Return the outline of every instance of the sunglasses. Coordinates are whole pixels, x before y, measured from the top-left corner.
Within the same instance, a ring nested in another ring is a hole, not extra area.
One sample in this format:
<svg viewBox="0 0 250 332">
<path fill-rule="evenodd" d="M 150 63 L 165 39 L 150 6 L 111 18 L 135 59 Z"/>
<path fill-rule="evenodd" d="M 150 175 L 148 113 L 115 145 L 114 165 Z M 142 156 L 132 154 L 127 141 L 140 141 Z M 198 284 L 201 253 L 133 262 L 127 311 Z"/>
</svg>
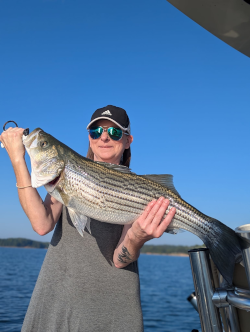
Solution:
<svg viewBox="0 0 250 332">
<path fill-rule="evenodd" d="M 89 130 L 89 134 L 92 139 L 96 139 L 100 138 L 103 132 L 106 130 L 109 136 L 112 140 L 119 141 L 122 137 L 124 132 L 125 135 L 129 135 L 129 134 L 125 132 L 121 129 L 120 128 L 110 127 L 106 129 L 103 128 L 105 127 L 99 126 L 97 127 L 93 127 L 90 129 Z"/>
</svg>

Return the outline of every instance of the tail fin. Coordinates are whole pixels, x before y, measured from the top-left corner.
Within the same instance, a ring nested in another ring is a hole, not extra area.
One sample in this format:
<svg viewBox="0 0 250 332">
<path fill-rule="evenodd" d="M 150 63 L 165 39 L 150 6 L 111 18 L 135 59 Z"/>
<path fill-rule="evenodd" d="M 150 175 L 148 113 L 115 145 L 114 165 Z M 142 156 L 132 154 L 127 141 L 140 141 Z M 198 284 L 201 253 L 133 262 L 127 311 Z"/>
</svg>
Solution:
<svg viewBox="0 0 250 332">
<path fill-rule="evenodd" d="M 242 259 L 242 254 L 240 246 L 238 237 L 233 230 L 214 218 L 211 222 L 213 226 L 212 230 L 208 237 L 205 237 L 202 239 L 204 243 L 209 250 L 212 259 L 221 274 L 228 283 L 232 285 L 233 274 L 235 265 L 235 263 L 239 263 Z"/>
</svg>

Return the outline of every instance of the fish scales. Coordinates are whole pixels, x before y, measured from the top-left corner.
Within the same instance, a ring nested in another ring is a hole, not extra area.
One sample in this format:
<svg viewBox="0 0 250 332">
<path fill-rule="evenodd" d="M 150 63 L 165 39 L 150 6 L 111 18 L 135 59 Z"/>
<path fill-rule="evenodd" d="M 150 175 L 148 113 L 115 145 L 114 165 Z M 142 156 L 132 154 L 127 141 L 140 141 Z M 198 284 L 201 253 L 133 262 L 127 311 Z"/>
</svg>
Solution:
<svg viewBox="0 0 250 332">
<path fill-rule="evenodd" d="M 31 134 L 23 137 L 23 142 L 31 159 L 32 177 L 32 186 L 37 187 L 44 185 L 48 193 L 67 207 L 72 220 L 81 236 L 87 222 L 87 217 L 105 222 L 121 224 L 133 223 L 142 213 L 149 202 L 162 196 L 169 199 L 170 203 L 165 215 L 166 216 L 172 206 L 176 208 L 175 216 L 165 232 L 175 232 L 179 229 L 184 229 L 198 236 L 205 244 L 209 248 L 210 254 L 215 264 L 227 282 L 231 285 L 235 262 L 241 261 L 241 251 L 238 239 L 234 231 L 219 221 L 204 214 L 181 198 L 174 188 L 171 177 L 155 175 L 144 177 L 133 173 L 121 166 L 94 162 L 81 156 L 52 136 L 37 128 Z"/>
<path fill-rule="evenodd" d="M 107 186 L 101 185 L 99 183 L 95 182 L 90 179 L 83 178 L 81 183 L 81 187 L 82 197 L 84 200 L 84 194 L 87 193 L 95 198 L 99 199 L 100 195 L 106 194 L 106 196 L 111 196 L 114 202 L 118 200 L 118 198 L 122 199 L 126 198 L 124 193 L 120 191 L 108 188 Z M 69 179 L 69 186 L 70 186 L 71 179 Z M 97 202 L 93 201 L 93 202 L 93 205 Z M 73 188 L 74 184 L 74 183 L 71 184 Z M 117 196 L 118 193 L 121 196 Z M 107 202 L 109 200 L 106 198 Z M 113 201 L 111 200 L 109 201 L 111 202 Z M 138 198 L 137 199 L 139 202 Z"/>
<path fill-rule="evenodd" d="M 114 208 L 116 207 L 118 212 L 123 211 L 119 207 L 124 206 L 129 207 L 136 213 L 134 210 L 137 206 L 140 211 L 142 211 L 146 204 L 154 198 L 164 196 L 170 199 L 170 207 L 176 207 L 176 216 L 173 222 L 173 224 L 175 220 L 183 223 L 182 227 L 187 230 L 192 229 L 194 233 L 199 232 L 200 227 L 203 234 L 202 228 L 206 231 L 209 227 L 205 218 L 201 218 L 202 214 L 185 202 L 182 203 L 180 199 L 175 195 L 173 195 L 167 190 L 159 192 L 159 185 L 154 183 L 149 186 L 145 178 L 145 183 L 143 186 L 139 178 L 140 190 L 135 191 L 133 190 L 136 186 L 138 181 L 134 174 L 125 174 L 123 181 L 120 178 L 113 170 L 108 170 L 104 173 L 102 168 L 100 174 L 100 168 L 97 163 L 97 170 L 93 171 L 94 167 L 90 169 L 85 168 L 85 172 L 78 172 L 82 186 L 81 191 L 83 194 L 81 199 L 88 199 L 94 209 L 98 206 L 103 207 L 99 204 L 100 194 L 110 195 L 111 200 L 105 199 L 112 204 L 117 203 L 118 206 L 106 206 L 106 208 Z M 133 205 L 125 204 L 124 201 L 128 196 Z M 124 187 L 123 183 L 131 183 L 131 185 Z M 89 183 L 93 184 L 92 192 L 89 187 Z M 192 227 L 187 222 L 187 220 L 192 221 Z M 193 217 L 190 218 L 190 210 L 192 210 Z M 71 179 L 69 177 L 68 183 L 69 185 Z M 72 165 L 69 169 L 73 171 Z M 100 181 L 101 177 L 105 181 Z M 84 180 L 87 178 L 87 184 Z M 139 197 L 138 201 L 134 200 Z M 140 199 L 144 196 L 144 200 Z"/>
<path fill-rule="evenodd" d="M 117 176 L 116 172 L 112 170 L 104 170 L 103 175 L 101 178 L 105 179 L 104 185 L 96 181 L 100 180 L 100 176 L 92 170 L 96 168 L 91 168 L 91 170 L 86 170 L 86 167 L 84 172 L 89 178 L 90 182 L 94 183 L 96 187 L 92 189 L 94 194 L 99 191 L 100 194 L 111 195 L 110 204 L 118 203 L 118 212 L 122 211 L 120 207 L 125 205 L 124 201 L 129 195 L 130 199 L 133 203 L 133 206 L 127 204 L 124 206 L 132 208 L 134 213 L 136 202 L 139 210 L 142 211 L 147 203 L 151 201 L 155 197 L 156 198 L 163 196 L 169 198 L 171 203 L 170 205 L 176 207 L 176 216 L 172 222 L 177 222 L 182 223 L 182 228 L 188 230 L 192 229 L 193 234 L 200 232 L 204 234 L 209 227 L 208 221 L 201 217 L 203 214 L 185 202 L 182 203 L 180 199 L 176 195 L 172 194 L 167 190 L 159 192 L 159 185 L 152 182 L 150 185 L 145 181 L 145 185 L 141 184 L 141 178 L 138 180 L 136 175 L 132 174 L 125 174 L 123 181 L 121 181 L 119 176 Z M 94 210 L 99 205 L 98 202 L 100 196 L 96 195 L 96 200 L 91 200 Z M 123 182 L 128 182 L 134 184 L 124 189 Z M 138 189 L 136 192 L 132 189 L 137 188 L 137 181 L 140 185 L 141 189 L 138 196 Z M 141 197 L 142 193 L 145 198 L 144 200 L 134 201 L 137 196 Z M 83 193 L 87 191 L 90 195 L 90 191 L 87 184 L 87 187 L 83 188 Z M 106 206 L 106 208 L 113 208 L 117 207 L 113 205 L 111 206 Z M 121 195 L 115 197 L 115 194 Z M 190 224 L 187 222 L 189 221 L 193 222 Z M 155 192 L 154 197 L 151 196 Z M 107 197 L 105 201 L 108 201 Z M 190 217 L 190 211 L 192 212 Z M 176 203 L 174 200 L 175 197 Z"/>
<path fill-rule="evenodd" d="M 178 226 L 182 226 L 183 229 L 188 230 L 192 229 L 192 233 L 196 234 L 200 231 L 203 235 L 209 227 L 209 223 L 201 216 L 204 215 L 185 202 L 182 202 L 175 194 L 176 198 L 167 190 L 159 193 L 159 185 L 154 183 L 149 186 L 145 178 L 145 184 L 141 185 L 141 178 L 139 179 L 140 189 L 135 192 L 133 190 L 136 186 L 138 181 L 135 175 L 126 173 L 122 182 L 120 178 L 114 171 L 109 170 L 105 172 L 101 169 L 102 173 L 100 173 L 100 167 L 97 167 L 97 171 L 92 170 L 96 168 L 87 169 L 83 172 L 79 172 L 78 174 L 80 178 L 82 198 L 88 200 L 95 211 L 97 206 L 103 209 L 103 206 L 99 204 L 100 198 L 104 194 L 111 199 L 105 198 L 106 202 L 113 204 L 111 205 L 106 205 L 104 209 L 114 209 L 120 212 L 128 212 L 127 207 L 132 212 L 139 213 L 136 210 L 142 211 L 146 204 L 154 198 L 164 196 L 170 199 L 170 207 L 167 211 L 167 213 L 172 206 L 176 208 L 176 216 L 172 222 L 179 222 Z M 68 186 L 70 183 L 72 178 L 68 177 Z M 131 185 L 127 185 L 124 190 L 124 183 L 128 183 Z M 130 203 L 124 203 L 128 201 L 133 203 L 132 208 Z M 74 171 L 72 166 L 67 169 Z M 190 227 L 188 221 L 192 222 Z M 92 184 L 92 188 L 90 189 L 90 183 Z M 104 181 L 100 181 L 100 179 L 104 179 Z M 152 193 L 155 194 L 152 198 Z M 144 196 L 145 199 L 140 199 Z M 139 197 L 139 200 L 134 200 Z M 175 198 L 176 202 L 173 199 Z"/>
<path fill-rule="evenodd" d="M 88 172 L 89 174 L 89 181 L 92 183 L 96 186 L 96 191 L 99 187 L 101 192 L 102 192 L 101 188 L 102 190 L 103 188 L 103 192 L 107 190 L 114 193 L 114 195 L 119 194 L 119 193 L 123 195 L 132 195 L 128 190 L 124 190 L 123 185 L 119 179 L 113 181 L 109 181 L 101 182 L 94 176 L 93 172 Z M 134 192 L 133 195 L 133 197 L 138 197 L 141 201 L 141 194 L 139 194 L 136 192 Z M 107 179 L 108 178 L 107 174 L 105 174 L 105 178 Z M 151 196 L 149 194 L 147 198 Z M 112 180 L 112 179 L 113 178 L 109 179 Z M 126 197 L 121 197 L 124 198 Z"/>
</svg>

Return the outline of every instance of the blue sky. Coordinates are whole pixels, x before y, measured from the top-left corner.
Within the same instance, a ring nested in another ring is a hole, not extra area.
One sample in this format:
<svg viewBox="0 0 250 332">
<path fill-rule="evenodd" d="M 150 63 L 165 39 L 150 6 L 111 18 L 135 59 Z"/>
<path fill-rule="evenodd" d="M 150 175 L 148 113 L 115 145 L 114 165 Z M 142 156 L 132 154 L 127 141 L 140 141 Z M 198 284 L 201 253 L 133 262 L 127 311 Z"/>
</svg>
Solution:
<svg viewBox="0 0 250 332">
<path fill-rule="evenodd" d="M 250 222 L 249 205 L 248 201 L 250 197 L 249 154 L 250 133 L 249 92 L 250 60 L 209 33 L 185 16 L 166 1 L 140 0 L 135 1 L 99 0 L 86 1 L 74 0 L 53 1 L 29 0 L 1 0 L 0 5 L 0 111 L 2 124 L 8 120 L 15 120 L 20 127 L 28 127 L 32 130 L 40 127 L 82 154 L 86 154 L 88 144 L 86 126 L 95 109 L 111 104 L 125 108 L 130 116 L 134 138 L 132 149 L 132 170 L 139 174 L 156 173 L 169 173 L 174 175 L 175 186 L 185 200 L 206 214 L 216 218 L 233 228 Z M 19 204 L 13 171 L 5 150 L 1 150 L 1 184 L 0 199 L 1 205 L 0 238 L 23 237 L 49 242 L 52 234 L 41 237 L 33 232 L 29 222 Z M 174 236 L 167 234 L 151 243 L 159 244 L 196 244 L 202 241 L 188 232 Z M 44 189 L 39 189 L 43 198 L 46 193 Z"/>
</svg>

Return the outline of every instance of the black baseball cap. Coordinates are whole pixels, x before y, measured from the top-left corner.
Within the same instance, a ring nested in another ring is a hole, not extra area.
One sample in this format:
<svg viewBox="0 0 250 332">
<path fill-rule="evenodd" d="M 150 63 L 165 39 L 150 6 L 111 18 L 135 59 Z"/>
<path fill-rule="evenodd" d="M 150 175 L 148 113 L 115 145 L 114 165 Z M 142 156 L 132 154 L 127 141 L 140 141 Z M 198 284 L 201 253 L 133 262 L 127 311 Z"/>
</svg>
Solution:
<svg viewBox="0 0 250 332">
<path fill-rule="evenodd" d="M 91 120 L 87 127 L 88 130 L 92 124 L 96 121 L 101 119 L 105 119 L 109 120 L 113 122 L 123 130 L 126 132 L 130 133 L 130 123 L 129 118 L 126 112 L 123 108 L 117 107 L 112 105 L 108 105 L 108 106 L 101 108 L 97 109 L 93 114 L 91 118 Z"/>
</svg>

